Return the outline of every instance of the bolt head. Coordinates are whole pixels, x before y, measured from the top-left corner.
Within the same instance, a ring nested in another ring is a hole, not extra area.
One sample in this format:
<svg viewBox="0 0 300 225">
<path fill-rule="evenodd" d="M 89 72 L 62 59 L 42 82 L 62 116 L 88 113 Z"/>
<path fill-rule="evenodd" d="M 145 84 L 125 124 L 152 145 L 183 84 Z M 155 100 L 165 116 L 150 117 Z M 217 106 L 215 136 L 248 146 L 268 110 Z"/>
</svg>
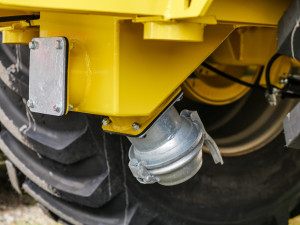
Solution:
<svg viewBox="0 0 300 225">
<path fill-rule="evenodd" d="M 29 42 L 29 48 L 32 49 L 38 49 L 38 42 L 34 41 L 30 41 L 32 42 Z"/>
<path fill-rule="evenodd" d="M 104 117 L 106 118 L 103 118 L 102 122 L 103 126 L 108 126 L 111 122 L 111 121 L 108 117 Z"/>
<path fill-rule="evenodd" d="M 140 125 L 138 123 L 134 123 L 133 122 L 132 127 L 134 131 L 138 131 L 140 129 Z"/>
<path fill-rule="evenodd" d="M 267 97 L 268 102 L 270 106 L 276 106 L 277 105 L 277 101 L 276 96 L 275 94 L 269 94 L 265 97 Z"/>
<path fill-rule="evenodd" d="M 55 44 L 55 48 L 58 49 L 62 49 L 63 48 L 62 43 L 62 41 L 60 40 L 56 40 Z"/>
<path fill-rule="evenodd" d="M 53 106 L 53 110 L 59 113 L 61 112 L 62 108 L 61 104 L 56 104 Z"/>
<path fill-rule="evenodd" d="M 284 77 L 280 77 L 279 79 L 279 83 L 280 85 L 284 85 L 288 84 L 288 79 Z"/>
<path fill-rule="evenodd" d="M 30 98 L 27 102 L 27 106 L 30 108 L 34 108 L 34 101 L 31 99 Z"/>
</svg>

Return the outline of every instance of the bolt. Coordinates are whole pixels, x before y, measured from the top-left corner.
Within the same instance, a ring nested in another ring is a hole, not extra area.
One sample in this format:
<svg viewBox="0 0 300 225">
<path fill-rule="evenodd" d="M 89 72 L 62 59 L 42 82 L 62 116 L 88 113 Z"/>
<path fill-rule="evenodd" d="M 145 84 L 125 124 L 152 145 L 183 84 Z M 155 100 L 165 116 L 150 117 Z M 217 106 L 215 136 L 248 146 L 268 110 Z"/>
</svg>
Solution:
<svg viewBox="0 0 300 225">
<path fill-rule="evenodd" d="M 30 98 L 27 102 L 27 106 L 30 108 L 34 108 L 34 101 L 31 99 Z"/>
<path fill-rule="evenodd" d="M 73 109 L 73 105 L 69 105 L 68 109 L 69 111 Z"/>
<path fill-rule="evenodd" d="M 133 158 L 132 158 L 129 163 L 130 163 L 131 166 L 137 166 L 139 162 L 138 161 L 137 159 Z"/>
<path fill-rule="evenodd" d="M 268 101 L 270 106 L 276 106 L 277 104 L 277 96 L 280 96 L 281 94 L 279 89 L 277 88 L 273 88 L 272 90 L 272 94 L 269 94 L 268 91 L 265 93 L 265 97 L 266 97 Z"/>
<path fill-rule="evenodd" d="M 284 85 L 288 84 L 288 79 L 284 77 L 280 77 L 279 79 L 279 83 L 280 85 Z"/>
<path fill-rule="evenodd" d="M 277 101 L 276 96 L 275 94 L 272 94 L 268 96 L 268 99 L 267 97 L 270 106 L 276 106 L 277 105 Z"/>
<path fill-rule="evenodd" d="M 32 42 L 29 42 L 29 48 L 32 49 L 38 49 L 38 42 L 34 41 L 30 41 Z"/>
<path fill-rule="evenodd" d="M 62 109 L 61 104 L 56 104 L 53 106 L 53 110 L 59 113 L 60 113 Z"/>
<path fill-rule="evenodd" d="M 132 124 L 132 127 L 134 131 L 138 131 L 140 129 L 140 125 L 139 124 L 135 122 L 135 123 Z"/>
<path fill-rule="evenodd" d="M 108 126 L 111 122 L 111 121 L 108 117 L 104 117 L 106 118 L 103 118 L 102 122 L 103 126 Z"/>
<path fill-rule="evenodd" d="M 62 41 L 60 40 L 56 40 L 55 45 L 56 49 L 62 49 Z"/>
</svg>

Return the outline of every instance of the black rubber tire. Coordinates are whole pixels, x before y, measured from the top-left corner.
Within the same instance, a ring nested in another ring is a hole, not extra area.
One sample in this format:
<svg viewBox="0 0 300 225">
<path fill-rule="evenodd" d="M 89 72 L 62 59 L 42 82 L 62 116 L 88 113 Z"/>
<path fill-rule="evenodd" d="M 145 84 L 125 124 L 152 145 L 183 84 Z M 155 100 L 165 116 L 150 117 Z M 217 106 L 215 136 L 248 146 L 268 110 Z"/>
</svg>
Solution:
<svg viewBox="0 0 300 225">
<path fill-rule="evenodd" d="M 283 148 L 285 142 L 281 133 L 276 139 L 260 150 L 240 157 L 224 158 L 224 166 L 214 165 L 210 155 L 204 154 L 204 163 L 200 171 L 190 180 L 182 184 L 171 187 L 165 187 L 157 184 L 149 185 L 139 184 L 132 176 L 127 166 L 128 162 L 128 150 L 130 145 L 126 138 L 103 133 L 100 128 L 101 122 L 101 117 L 76 113 L 71 113 L 63 117 L 55 117 L 30 113 L 26 107 L 26 103 L 28 88 L 28 72 L 25 68 L 28 63 L 28 50 L 26 46 L 19 48 L 14 45 L 8 46 L 1 45 L 0 52 L 0 59 L 3 65 L 0 64 L 0 119 L 3 127 L 0 137 L 0 148 L 8 158 L 22 174 L 24 179 L 20 179 L 20 184 L 24 190 L 39 202 L 47 213 L 55 219 L 67 224 L 133 224 L 142 225 L 147 224 L 156 225 L 195 224 L 206 225 L 210 224 L 265 225 L 281 225 L 288 224 L 288 219 L 293 208 L 297 207 L 300 190 L 300 151 Z M 14 72 L 8 72 L 7 68 L 16 63 L 16 50 L 21 57 L 24 69 Z"/>
</svg>

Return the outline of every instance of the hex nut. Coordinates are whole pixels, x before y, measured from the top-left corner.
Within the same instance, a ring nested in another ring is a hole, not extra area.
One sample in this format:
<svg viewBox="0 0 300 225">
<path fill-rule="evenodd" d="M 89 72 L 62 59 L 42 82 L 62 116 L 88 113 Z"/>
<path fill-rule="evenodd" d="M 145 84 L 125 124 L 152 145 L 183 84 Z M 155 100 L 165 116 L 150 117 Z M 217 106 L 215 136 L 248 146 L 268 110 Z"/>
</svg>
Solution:
<svg viewBox="0 0 300 225">
<path fill-rule="evenodd" d="M 102 122 L 103 126 L 108 126 L 111 122 L 111 121 L 108 117 L 104 117 L 106 118 L 103 118 Z"/>
<path fill-rule="evenodd" d="M 288 79 L 284 77 L 280 77 L 279 79 L 279 83 L 280 85 L 284 85 L 288 84 Z"/>
<path fill-rule="evenodd" d="M 135 123 L 132 124 L 132 127 L 134 131 L 138 131 L 140 129 L 140 125 L 139 124 L 135 122 Z"/>
</svg>

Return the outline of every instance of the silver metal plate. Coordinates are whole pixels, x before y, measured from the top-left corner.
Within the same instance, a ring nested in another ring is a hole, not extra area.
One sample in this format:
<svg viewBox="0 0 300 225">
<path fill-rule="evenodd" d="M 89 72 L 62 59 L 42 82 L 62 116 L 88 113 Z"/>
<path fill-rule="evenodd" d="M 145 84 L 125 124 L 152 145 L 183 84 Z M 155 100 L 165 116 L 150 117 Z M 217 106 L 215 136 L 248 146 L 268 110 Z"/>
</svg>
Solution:
<svg viewBox="0 0 300 225">
<path fill-rule="evenodd" d="M 68 43 L 66 38 L 62 37 L 51 37 L 49 38 L 35 38 L 29 43 L 30 53 L 29 83 L 29 99 L 27 104 L 31 111 L 39 113 L 60 116 L 64 115 L 66 111 L 67 93 L 67 59 Z"/>
<path fill-rule="evenodd" d="M 289 112 L 283 121 L 284 131 L 285 138 L 286 142 L 286 146 L 290 148 L 296 149 L 300 149 L 300 103 L 299 103 L 291 110 L 293 111 Z"/>
</svg>

